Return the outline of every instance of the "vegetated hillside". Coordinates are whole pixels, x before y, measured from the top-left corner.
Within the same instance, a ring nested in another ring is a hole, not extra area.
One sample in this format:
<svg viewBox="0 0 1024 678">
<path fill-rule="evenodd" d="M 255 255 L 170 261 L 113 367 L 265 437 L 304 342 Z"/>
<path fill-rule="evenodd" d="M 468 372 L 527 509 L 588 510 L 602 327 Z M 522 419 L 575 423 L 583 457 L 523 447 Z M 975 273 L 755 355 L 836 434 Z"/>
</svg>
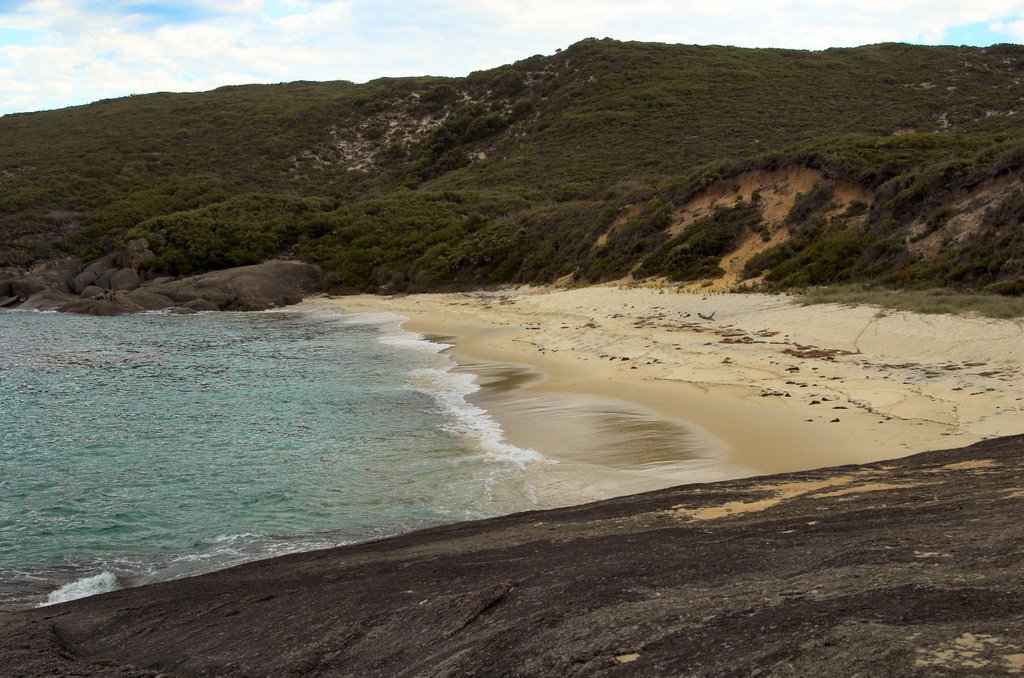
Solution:
<svg viewBox="0 0 1024 678">
<path fill-rule="evenodd" d="M 888 44 L 818 52 L 667 45 L 586 40 L 550 57 L 539 56 L 463 78 L 382 79 L 361 86 L 343 82 L 230 87 L 199 94 L 151 94 L 67 109 L 0 117 L 0 266 L 27 267 L 65 252 L 89 259 L 117 249 L 133 238 L 145 237 L 156 256 L 144 264 L 152 273 L 192 273 L 290 255 L 323 265 L 333 290 L 403 291 L 509 282 L 602 281 L 630 276 L 790 286 L 860 280 L 896 286 L 949 286 L 1024 293 L 1024 46 L 1004 45 L 983 49 Z"/>
</svg>

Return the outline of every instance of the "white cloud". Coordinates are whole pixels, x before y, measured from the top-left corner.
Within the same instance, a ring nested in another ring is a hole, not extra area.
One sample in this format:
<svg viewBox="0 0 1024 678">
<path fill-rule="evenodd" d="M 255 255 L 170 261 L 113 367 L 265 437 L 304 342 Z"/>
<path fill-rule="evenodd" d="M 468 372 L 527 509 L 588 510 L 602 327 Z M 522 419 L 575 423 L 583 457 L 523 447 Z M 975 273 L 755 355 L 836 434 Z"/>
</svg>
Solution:
<svg viewBox="0 0 1024 678">
<path fill-rule="evenodd" d="M 1024 42 L 1024 17 L 1019 20 L 1010 22 L 999 21 L 993 22 L 990 26 L 993 31 L 1007 34 L 1011 36 L 1019 42 Z"/>
<path fill-rule="evenodd" d="M 640 39 L 655 31 L 671 42 L 692 42 L 819 49 L 831 46 L 851 46 L 887 40 L 922 42 L 939 40 L 948 28 L 1010 15 L 1024 16 L 1024 4 L 1019 0 L 977 0 L 971 3 L 929 0 L 865 0 L 855 3 L 844 0 L 777 0 L 767 3 L 756 0 L 687 0 L 669 1 L 647 0 L 625 3 L 614 0 L 568 0 L 561 2 L 546 0 L 444 0 L 445 4 L 454 5 L 469 11 L 486 12 L 498 17 L 506 33 L 531 31 L 559 35 L 574 31 L 595 36 L 625 37 L 623 31 L 634 31 Z"/>
<path fill-rule="evenodd" d="M 198 0 L 150 4 L 150 12 L 134 10 L 129 16 L 118 8 L 144 5 L 134 0 L 33 0 L 9 10 L 0 6 L 0 112 L 49 108 L 138 92 L 195 90 L 248 82 L 342 79 L 362 81 L 376 77 L 420 74 L 457 75 L 564 47 L 585 37 L 707 44 L 819 48 L 891 41 L 937 43 L 953 27 L 979 23 L 1024 40 L 1024 0 L 974 0 L 970 3 L 936 0 L 776 0 L 770 4 L 757 0 L 385 0 Z"/>
</svg>

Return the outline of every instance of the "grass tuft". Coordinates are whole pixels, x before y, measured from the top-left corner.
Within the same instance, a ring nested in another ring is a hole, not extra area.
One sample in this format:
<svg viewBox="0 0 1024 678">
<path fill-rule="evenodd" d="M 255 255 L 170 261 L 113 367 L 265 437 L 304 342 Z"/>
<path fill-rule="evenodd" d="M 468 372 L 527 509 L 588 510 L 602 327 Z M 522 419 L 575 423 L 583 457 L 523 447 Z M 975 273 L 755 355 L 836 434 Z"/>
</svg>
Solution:
<svg viewBox="0 0 1024 678">
<path fill-rule="evenodd" d="M 975 315 L 989 318 L 1012 319 L 1024 317 L 1024 298 L 980 293 L 963 293 L 940 289 L 924 290 L 887 290 L 848 286 L 810 288 L 798 294 L 795 299 L 802 305 L 823 304 L 876 305 L 884 308 L 928 314 Z"/>
</svg>

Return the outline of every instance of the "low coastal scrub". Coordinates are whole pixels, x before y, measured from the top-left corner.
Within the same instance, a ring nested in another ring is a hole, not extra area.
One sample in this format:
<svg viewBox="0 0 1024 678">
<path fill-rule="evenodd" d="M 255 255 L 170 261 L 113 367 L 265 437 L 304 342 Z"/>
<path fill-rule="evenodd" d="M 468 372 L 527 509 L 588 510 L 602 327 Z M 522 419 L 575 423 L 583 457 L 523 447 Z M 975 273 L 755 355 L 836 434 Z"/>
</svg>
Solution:
<svg viewBox="0 0 1024 678">
<path fill-rule="evenodd" d="M 0 117 L 0 266 L 28 267 L 64 254 L 93 259 L 144 236 L 156 252 L 152 273 L 193 273 L 280 256 L 297 257 L 322 266 L 333 291 L 416 291 L 508 283 L 547 283 L 570 276 L 582 284 L 646 275 L 687 282 L 723 276 L 721 261 L 755 233 L 770 237 L 753 195 L 745 206 L 725 202 L 681 229 L 680 211 L 701 191 L 751 172 L 807 167 L 824 179 L 797 199 L 784 217 L 787 237 L 748 261 L 742 274 L 778 288 L 867 281 L 899 288 L 945 287 L 1015 294 L 1024 293 L 1024 190 L 996 195 L 990 188 L 1024 180 L 1024 137 L 1016 115 L 1024 47 L 1004 45 L 985 49 L 880 45 L 815 52 L 629 43 L 587 39 L 551 56 L 538 56 L 462 78 L 386 78 L 359 85 L 343 82 L 227 87 L 205 93 L 141 95 L 68 109 Z M 840 180 L 871 196 L 834 218 L 834 183 Z M 965 228 L 962 202 L 986 213 Z"/>
<path fill-rule="evenodd" d="M 1024 298 L 1003 296 L 994 294 L 960 293 L 942 289 L 924 290 L 889 290 L 852 286 L 835 286 L 811 288 L 797 293 L 795 299 L 801 304 L 806 305 L 831 303 L 838 304 L 859 304 L 876 305 L 882 308 L 928 314 L 947 314 L 962 315 L 975 314 L 985 317 L 1004 319 L 1024 318 Z"/>
</svg>

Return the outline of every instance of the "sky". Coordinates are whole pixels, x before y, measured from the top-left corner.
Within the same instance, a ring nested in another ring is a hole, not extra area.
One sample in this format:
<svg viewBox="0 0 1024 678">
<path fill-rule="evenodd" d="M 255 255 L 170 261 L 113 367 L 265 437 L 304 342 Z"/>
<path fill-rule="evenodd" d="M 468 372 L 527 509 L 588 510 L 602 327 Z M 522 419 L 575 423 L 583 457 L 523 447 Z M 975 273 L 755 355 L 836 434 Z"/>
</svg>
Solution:
<svg viewBox="0 0 1024 678">
<path fill-rule="evenodd" d="M 887 42 L 982 45 L 1024 42 L 1024 0 L 631 0 L 58 0 L 0 0 L 0 114 L 57 108 L 106 98 L 158 91 L 200 91 L 230 84 L 287 82 L 297 80 L 346 80 L 361 82 L 384 76 L 434 75 L 459 76 L 563 48 L 586 37 L 678 43 L 819 49 Z"/>
</svg>

